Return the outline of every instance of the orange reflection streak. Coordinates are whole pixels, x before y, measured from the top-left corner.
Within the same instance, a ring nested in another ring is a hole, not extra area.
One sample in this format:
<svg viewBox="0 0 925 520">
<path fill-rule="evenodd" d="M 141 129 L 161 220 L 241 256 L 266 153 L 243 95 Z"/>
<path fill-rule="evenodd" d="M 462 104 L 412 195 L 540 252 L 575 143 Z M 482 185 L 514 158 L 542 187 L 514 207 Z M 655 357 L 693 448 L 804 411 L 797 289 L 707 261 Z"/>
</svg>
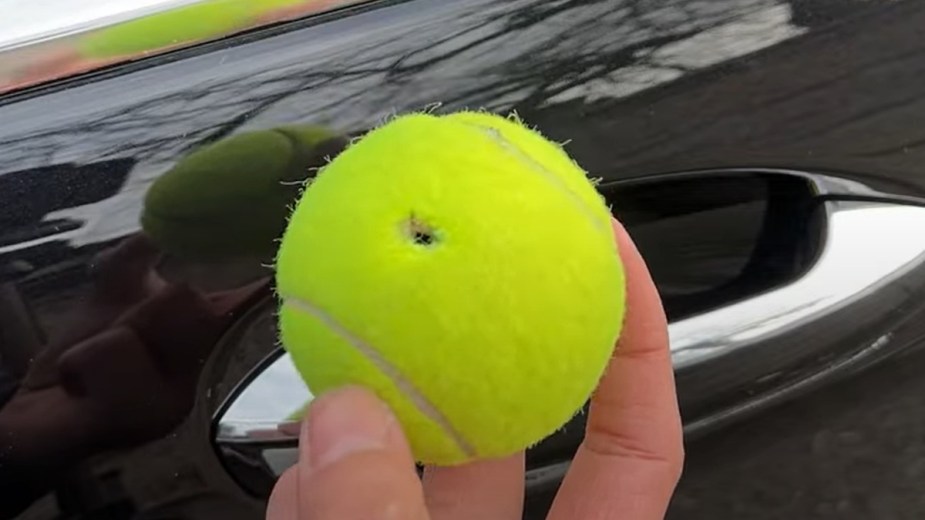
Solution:
<svg viewBox="0 0 925 520">
<path fill-rule="evenodd" d="M 259 14 L 230 33 L 199 37 L 193 36 L 186 40 L 173 45 L 148 50 L 138 53 L 102 59 L 83 56 L 78 50 L 83 39 L 105 29 L 100 29 L 73 36 L 69 36 L 57 41 L 38 43 L 33 48 L 25 51 L 21 48 L 11 50 L 6 58 L 0 52 L 0 95 L 31 86 L 88 72 L 120 63 L 128 62 L 209 41 L 263 26 L 293 20 L 298 18 L 331 10 L 335 8 L 358 3 L 363 0 L 305 0 L 303 3 L 270 9 Z"/>
</svg>

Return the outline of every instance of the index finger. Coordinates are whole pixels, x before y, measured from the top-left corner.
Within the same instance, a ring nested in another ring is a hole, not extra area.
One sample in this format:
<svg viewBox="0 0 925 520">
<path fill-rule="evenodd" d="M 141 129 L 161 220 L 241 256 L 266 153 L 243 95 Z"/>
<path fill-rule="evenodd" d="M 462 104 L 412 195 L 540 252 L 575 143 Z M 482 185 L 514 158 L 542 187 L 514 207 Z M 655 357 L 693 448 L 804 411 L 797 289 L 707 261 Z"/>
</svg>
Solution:
<svg viewBox="0 0 925 520">
<path fill-rule="evenodd" d="M 640 255 L 624 229 L 614 220 L 614 230 L 626 277 L 626 308 L 625 325 L 606 372 L 592 398 L 585 436 L 551 509 L 550 519 L 614 519 L 651 520 L 664 518 L 669 500 L 679 477 L 683 460 L 682 432 L 668 339 L 667 320 L 652 279 Z"/>
</svg>

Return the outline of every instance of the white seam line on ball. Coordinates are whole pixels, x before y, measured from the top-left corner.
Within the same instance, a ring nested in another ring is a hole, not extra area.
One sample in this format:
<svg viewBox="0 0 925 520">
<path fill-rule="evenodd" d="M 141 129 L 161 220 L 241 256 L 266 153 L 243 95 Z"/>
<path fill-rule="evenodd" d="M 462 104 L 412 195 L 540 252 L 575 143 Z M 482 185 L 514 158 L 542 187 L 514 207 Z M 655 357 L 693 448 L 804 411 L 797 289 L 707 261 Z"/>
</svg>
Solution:
<svg viewBox="0 0 925 520">
<path fill-rule="evenodd" d="M 591 209 L 579 195 L 575 192 L 554 173 L 545 166 L 531 157 L 514 144 L 504 137 L 502 133 L 496 129 L 476 124 L 469 124 L 482 131 L 505 151 L 512 155 L 521 162 L 525 163 L 530 168 L 538 173 L 558 190 L 564 192 L 567 196 L 591 222 L 594 227 L 605 232 L 605 228 Z"/>
<path fill-rule="evenodd" d="M 408 398 L 417 409 L 443 430 L 464 453 L 468 457 L 474 457 L 476 453 L 472 446 L 452 425 L 443 413 L 435 406 L 403 376 L 397 368 L 388 361 L 370 344 L 350 331 L 317 306 L 300 297 L 285 296 L 281 299 L 284 305 L 289 305 L 316 318 L 337 335 L 346 341 L 358 351 L 382 373 L 397 386 L 399 391 Z"/>
</svg>

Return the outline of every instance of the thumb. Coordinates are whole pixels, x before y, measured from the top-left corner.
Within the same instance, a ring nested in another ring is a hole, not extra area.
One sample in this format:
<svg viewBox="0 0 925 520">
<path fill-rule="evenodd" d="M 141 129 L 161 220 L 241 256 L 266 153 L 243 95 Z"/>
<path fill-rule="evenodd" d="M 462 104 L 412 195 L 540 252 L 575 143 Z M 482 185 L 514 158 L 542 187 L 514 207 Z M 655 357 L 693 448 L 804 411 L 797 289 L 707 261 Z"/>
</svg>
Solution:
<svg viewBox="0 0 925 520">
<path fill-rule="evenodd" d="M 302 428 L 297 486 L 299 519 L 323 520 L 382 519 L 422 520 L 428 519 L 421 485 L 408 444 L 396 419 L 387 406 L 368 391 L 352 387 L 335 391 L 321 396 L 312 403 Z"/>
</svg>

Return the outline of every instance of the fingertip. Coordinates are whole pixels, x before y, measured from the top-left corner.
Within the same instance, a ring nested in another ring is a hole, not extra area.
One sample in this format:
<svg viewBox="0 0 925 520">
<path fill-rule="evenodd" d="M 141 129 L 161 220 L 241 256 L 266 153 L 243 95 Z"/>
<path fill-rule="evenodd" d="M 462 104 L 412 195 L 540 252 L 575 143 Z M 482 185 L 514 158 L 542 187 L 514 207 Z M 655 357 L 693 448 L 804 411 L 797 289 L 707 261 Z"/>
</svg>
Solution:
<svg viewBox="0 0 925 520">
<path fill-rule="evenodd" d="M 301 516 L 322 520 L 348 518 L 380 518 L 385 513 L 399 515 L 388 518 L 424 519 L 426 515 L 421 487 L 407 441 L 396 418 L 387 405 L 365 388 L 346 387 L 321 394 L 310 404 L 300 435 L 299 488 L 299 506 Z"/>
<path fill-rule="evenodd" d="M 361 387 L 349 386 L 330 391 L 316 398 L 310 405 L 300 433 L 300 458 L 308 469 L 316 471 L 358 452 L 369 451 L 389 451 L 407 459 L 409 466 L 413 468 L 413 463 L 406 439 L 395 416 L 386 404 L 370 391 Z"/>
<path fill-rule="evenodd" d="M 624 273 L 625 285 L 625 309 L 624 324 L 615 354 L 622 352 L 638 353 L 649 352 L 664 355 L 669 355 L 667 320 L 666 314 L 657 287 L 645 261 L 626 229 L 614 217 L 612 225 Z"/>
<path fill-rule="evenodd" d="M 634 265 L 641 264 L 645 268 L 645 263 L 627 230 L 616 218 L 612 218 L 611 221 L 618 252 L 623 263 Z M 648 270 L 644 268 L 647 280 L 651 278 L 648 275 Z"/>
</svg>

